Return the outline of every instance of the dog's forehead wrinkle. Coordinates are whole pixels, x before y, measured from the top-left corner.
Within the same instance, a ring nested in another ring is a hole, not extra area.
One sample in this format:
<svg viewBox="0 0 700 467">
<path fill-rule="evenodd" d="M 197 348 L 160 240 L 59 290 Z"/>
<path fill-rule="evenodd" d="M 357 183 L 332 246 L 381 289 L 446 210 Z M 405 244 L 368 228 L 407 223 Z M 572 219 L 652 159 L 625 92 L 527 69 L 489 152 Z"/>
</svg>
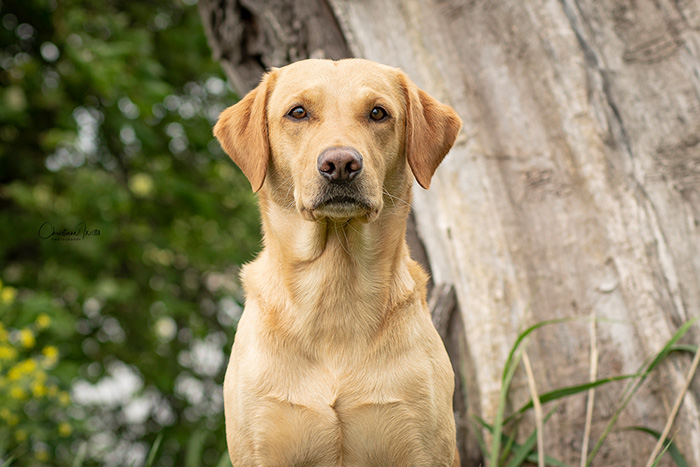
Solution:
<svg viewBox="0 0 700 467">
<path fill-rule="evenodd" d="M 343 91 L 355 94 L 365 89 L 389 92 L 398 88 L 395 73 L 385 73 L 387 67 L 372 63 L 362 67 L 350 66 L 341 66 L 329 67 L 322 71 L 317 70 L 313 73 L 309 73 L 307 67 L 311 67 L 315 64 L 299 62 L 281 69 L 276 85 L 275 93 L 280 92 L 283 96 L 292 93 L 301 93 L 305 91 L 332 89 L 335 95 L 343 95 Z"/>
</svg>

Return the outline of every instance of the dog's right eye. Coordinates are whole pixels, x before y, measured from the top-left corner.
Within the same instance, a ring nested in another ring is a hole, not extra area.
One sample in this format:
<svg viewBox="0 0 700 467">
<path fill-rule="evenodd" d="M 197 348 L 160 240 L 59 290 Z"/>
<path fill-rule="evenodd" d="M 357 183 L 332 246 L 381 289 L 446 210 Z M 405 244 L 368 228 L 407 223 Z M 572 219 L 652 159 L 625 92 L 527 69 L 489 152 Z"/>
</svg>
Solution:
<svg viewBox="0 0 700 467">
<path fill-rule="evenodd" d="M 289 111 L 287 115 L 295 119 L 299 120 L 303 119 L 307 117 L 307 111 L 301 106 L 296 106 Z"/>
</svg>

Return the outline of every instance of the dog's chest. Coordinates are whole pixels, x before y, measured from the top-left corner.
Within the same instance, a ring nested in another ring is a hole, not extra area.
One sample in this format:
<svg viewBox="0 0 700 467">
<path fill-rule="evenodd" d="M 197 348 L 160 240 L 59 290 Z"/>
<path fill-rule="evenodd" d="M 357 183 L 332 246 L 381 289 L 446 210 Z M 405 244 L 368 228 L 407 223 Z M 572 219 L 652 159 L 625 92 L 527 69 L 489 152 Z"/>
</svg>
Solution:
<svg viewBox="0 0 700 467">
<path fill-rule="evenodd" d="M 261 398 L 255 406 L 253 417 L 261 422 L 255 436 L 259 451 L 266 459 L 263 465 L 366 466 L 407 465 L 433 465 L 427 455 L 426 440 L 434 438 L 437 415 L 433 410 L 436 405 L 425 377 L 411 372 L 401 375 L 393 374 L 391 378 L 382 377 L 377 374 L 352 374 L 339 376 L 320 371 L 318 375 L 307 373 L 304 381 L 295 382 L 287 394 L 269 394 Z"/>
</svg>

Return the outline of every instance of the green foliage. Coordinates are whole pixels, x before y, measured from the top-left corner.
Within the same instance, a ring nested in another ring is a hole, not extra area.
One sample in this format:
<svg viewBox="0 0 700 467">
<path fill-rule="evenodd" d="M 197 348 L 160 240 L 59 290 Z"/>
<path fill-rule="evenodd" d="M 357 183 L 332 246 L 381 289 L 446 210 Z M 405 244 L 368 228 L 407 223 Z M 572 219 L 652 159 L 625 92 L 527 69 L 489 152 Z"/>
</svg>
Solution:
<svg viewBox="0 0 700 467">
<path fill-rule="evenodd" d="M 515 467 L 522 465 L 526 462 L 539 463 L 536 447 L 537 428 L 531 433 L 523 444 L 515 442 L 517 424 L 524 414 L 534 407 L 532 399 L 506 417 L 505 413 L 512 380 L 529 337 L 533 332 L 543 327 L 581 320 L 583 318 L 563 318 L 536 323 L 519 334 L 511 349 L 503 370 L 499 402 L 493 425 L 476 416 L 472 424 L 484 457 L 489 458 L 489 465 Z M 586 460 L 585 465 L 592 465 L 593 460 L 614 427 L 620 415 L 646 379 L 671 352 L 678 351 L 696 353 L 698 348 L 687 345 L 679 345 L 678 343 L 699 318 L 695 318 L 682 325 L 657 354 L 648 357 L 636 373 L 628 375 L 620 375 L 604 378 L 587 383 L 559 388 L 539 395 L 539 403 L 544 404 L 585 392 L 612 382 L 626 380 L 630 381 L 620 397 L 615 412 Z M 664 439 L 664 448 L 669 451 L 673 460 L 680 467 L 688 464 L 676 446 L 668 439 Z M 627 427 L 621 431 L 641 431 L 661 439 L 661 433 L 648 427 Z M 545 455 L 545 465 L 565 466 L 562 462 Z M 486 429 L 493 438 L 489 447 L 480 432 L 480 427 Z M 547 422 L 556 409 L 552 409 L 544 418 L 543 425 Z M 508 436 L 505 429 L 510 426 L 512 434 Z"/>
<path fill-rule="evenodd" d="M 71 404 L 50 403 L 51 410 L 40 409 L 51 397 L 32 394 L 30 385 L 21 406 L 0 392 L 0 407 L 19 418 L 14 426 L 0 421 L 0 465 L 13 458 L 12 465 L 71 465 L 79 457 L 81 465 L 142 463 L 160 435 L 152 465 L 182 465 L 196 447 L 199 465 L 216 465 L 225 451 L 220 387 L 240 308 L 241 294 L 237 279 L 238 265 L 251 259 L 259 243 L 259 222 L 251 187 L 214 141 L 210 130 L 220 111 L 235 100 L 211 58 L 194 4 L 181 0 L 142 2 L 79 0 L 2 1 L 0 5 L 0 279 L 13 298 L 0 306 L 0 318 L 7 336 L 5 344 L 13 358 L 0 363 L 0 378 L 8 379 L 11 368 L 29 359 L 64 399 L 70 392 Z M 30 348 L 21 342 L 29 331 L 36 342 Z M 46 367 L 46 349 L 56 360 Z"/>
</svg>

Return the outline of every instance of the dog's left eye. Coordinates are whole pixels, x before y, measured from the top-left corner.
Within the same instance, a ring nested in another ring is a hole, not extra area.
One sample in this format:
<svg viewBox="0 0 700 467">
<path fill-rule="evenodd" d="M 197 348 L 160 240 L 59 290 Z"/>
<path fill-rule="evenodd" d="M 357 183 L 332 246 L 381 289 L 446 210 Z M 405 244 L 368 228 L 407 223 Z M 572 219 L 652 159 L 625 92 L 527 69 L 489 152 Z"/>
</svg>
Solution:
<svg viewBox="0 0 700 467">
<path fill-rule="evenodd" d="M 374 120 L 375 121 L 379 121 L 383 120 L 388 117 L 386 110 L 381 107 L 376 106 L 372 109 L 370 113 L 370 119 Z"/>
<path fill-rule="evenodd" d="M 306 118 L 308 114 L 305 108 L 301 106 L 296 106 L 287 113 L 287 115 L 295 119 L 300 120 Z"/>
</svg>

